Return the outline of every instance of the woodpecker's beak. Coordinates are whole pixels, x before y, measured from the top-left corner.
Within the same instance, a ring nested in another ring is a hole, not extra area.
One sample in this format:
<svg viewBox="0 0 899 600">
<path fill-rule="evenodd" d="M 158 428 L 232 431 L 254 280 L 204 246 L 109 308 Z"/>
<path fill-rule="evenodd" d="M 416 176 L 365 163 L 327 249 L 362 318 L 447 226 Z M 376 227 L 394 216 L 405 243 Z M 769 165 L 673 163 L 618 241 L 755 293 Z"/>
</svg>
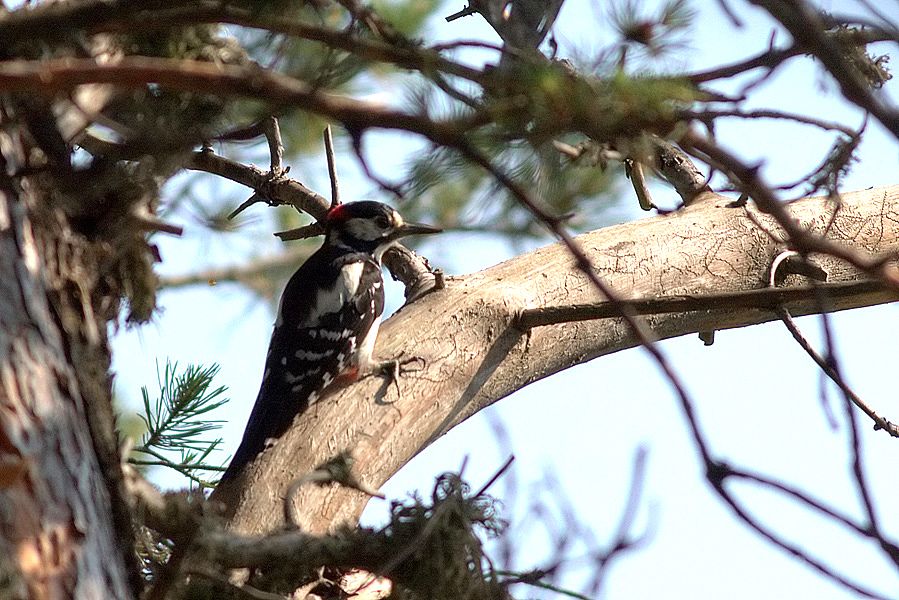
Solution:
<svg viewBox="0 0 899 600">
<path fill-rule="evenodd" d="M 416 235 L 433 234 L 442 232 L 442 228 L 434 227 L 429 225 L 412 223 L 402 223 L 404 224 L 397 228 L 393 237 L 397 239 L 411 235 Z"/>
</svg>

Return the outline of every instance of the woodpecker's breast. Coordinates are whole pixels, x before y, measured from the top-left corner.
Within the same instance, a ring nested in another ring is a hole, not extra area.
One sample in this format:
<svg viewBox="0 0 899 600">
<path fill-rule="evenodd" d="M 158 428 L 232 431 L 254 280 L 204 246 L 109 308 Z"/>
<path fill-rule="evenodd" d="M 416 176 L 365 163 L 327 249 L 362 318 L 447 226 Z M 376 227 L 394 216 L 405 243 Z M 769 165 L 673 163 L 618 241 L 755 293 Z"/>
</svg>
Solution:
<svg viewBox="0 0 899 600">
<path fill-rule="evenodd" d="M 383 282 L 379 264 L 369 255 L 362 253 L 312 257 L 290 281 L 283 296 L 267 363 L 266 381 L 279 380 L 288 393 L 301 407 L 317 400 L 322 390 L 341 377 L 354 374 L 368 366 L 384 304 Z"/>
</svg>

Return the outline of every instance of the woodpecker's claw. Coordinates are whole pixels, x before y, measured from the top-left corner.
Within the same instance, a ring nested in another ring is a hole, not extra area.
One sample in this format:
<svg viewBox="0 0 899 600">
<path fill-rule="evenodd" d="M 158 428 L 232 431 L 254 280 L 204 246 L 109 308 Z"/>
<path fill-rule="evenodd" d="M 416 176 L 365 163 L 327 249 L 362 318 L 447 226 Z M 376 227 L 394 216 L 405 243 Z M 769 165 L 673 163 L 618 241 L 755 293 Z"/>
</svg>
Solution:
<svg viewBox="0 0 899 600">
<path fill-rule="evenodd" d="M 426 366 L 426 360 L 422 357 L 418 356 L 404 357 L 401 355 L 395 359 L 383 361 L 376 363 L 372 369 L 371 374 L 388 379 L 388 387 L 392 383 L 395 387 L 399 397 L 400 393 L 398 382 L 403 375 L 420 371 Z M 415 362 L 418 366 L 408 366 Z"/>
</svg>

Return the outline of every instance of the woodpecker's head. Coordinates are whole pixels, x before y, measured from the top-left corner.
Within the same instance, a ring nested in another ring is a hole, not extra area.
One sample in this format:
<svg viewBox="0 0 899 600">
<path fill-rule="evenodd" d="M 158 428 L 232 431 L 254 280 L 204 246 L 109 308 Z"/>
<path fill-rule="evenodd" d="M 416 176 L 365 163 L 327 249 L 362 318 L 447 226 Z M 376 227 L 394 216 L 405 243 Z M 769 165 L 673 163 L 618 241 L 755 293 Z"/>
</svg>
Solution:
<svg viewBox="0 0 899 600">
<path fill-rule="evenodd" d="M 359 251 L 370 252 L 379 262 L 383 253 L 400 238 L 415 234 L 426 234 L 439 233 L 440 229 L 432 226 L 405 222 L 399 213 L 388 205 L 373 201 L 361 201 L 339 204 L 330 210 L 325 219 L 328 242 L 339 243 Z"/>
</svg>

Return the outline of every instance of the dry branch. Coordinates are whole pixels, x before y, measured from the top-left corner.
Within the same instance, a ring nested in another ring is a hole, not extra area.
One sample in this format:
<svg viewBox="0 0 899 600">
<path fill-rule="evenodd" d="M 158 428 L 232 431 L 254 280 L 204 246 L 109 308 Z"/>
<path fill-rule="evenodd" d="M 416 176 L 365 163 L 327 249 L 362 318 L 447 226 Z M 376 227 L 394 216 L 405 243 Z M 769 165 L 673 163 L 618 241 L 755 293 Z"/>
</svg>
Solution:
<svg viewBox="0 0 899 600">
<path fill-rule="evenodd" d="M 216 493 L 234 509 L 232 528 L 243 533 L 266 532 L 280 525 L 284 490 L 298 473 L 307 472 L 337 452 L 348 449 L 357 456 L 356 474 L 376 487 L 434 439 L 478 410 L 534 381 L 590 359 L 638 345 L 634 335 L 619 317 L 539 327 L 526 335 L 512 325 L 522 310 L 546 306 L 594 303 L 597 299 L 595 289 L 574 264 L 568 249 L 557 243 L 467 277 L 448 279 L 446 288 L 411 304 L 385 323 L 376 353 L 386 357 L 410 351 L 427 359 L 426 369 L 401 381 L 402 398 L 386 407 L 379 381 L 365 381 L 335 394 L 300 416 L 282 440 L 248 469 L 246 476 Z M 767 232 L 781 232 L 773 218 L 752 207 L 730 207 L 730 198 L 716 197 L 671 215 L 603 229 L 577 238 L 597 273 L 621 298 L 632 299 L 674 295 L 748 291 L 766 287 L 770 260 L 785 247 Z M 845 245 L 853 254 L 878 255 L 899 250 L 899 190 L 899 186 L 846 194 L 827 236 L 831 243 Z M 777 313 L 769 309 L 725 307 L 717 309 L 652 316 L 644 322 L 658 339 L 749 325 L 777 319 Z M 355 491 L 307 488 L 297 493 L 296 502 L 306 531 L 320 532 L 342 521 L 354 519 L 368 498 Z M 820 235 L 831 221 L 833 206 L 825 198 L 796 201 L 787 208 L 794 221 Z M 829 283 L 847 283 L 863 278 L 859 271 L 838 258 L 812 255 L 814 262 L 827 272 Z M 832 311 L 871 305 L 895 299 L 895 291 L 868 291 L 832 301 Z M 815 313 L 820 303 L 813 299 L 787 303 L 792 315 Z M 793 275 L 786 282 L 793 285 L 802 280 Z"/>
</svg>

